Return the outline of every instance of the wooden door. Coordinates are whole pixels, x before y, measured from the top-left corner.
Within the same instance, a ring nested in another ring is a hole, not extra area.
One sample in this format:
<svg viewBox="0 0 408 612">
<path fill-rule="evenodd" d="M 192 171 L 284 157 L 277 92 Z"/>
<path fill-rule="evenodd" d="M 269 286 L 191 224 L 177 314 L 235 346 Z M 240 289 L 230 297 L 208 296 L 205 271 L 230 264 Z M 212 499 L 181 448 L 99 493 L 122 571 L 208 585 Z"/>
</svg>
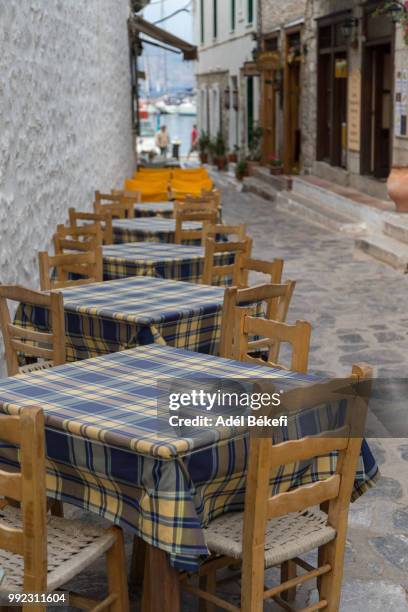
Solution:
<svg viewBox="0 0 408 612">
<path fill-rule="evenodd" d="M 262 115 L 263 121 L 263 154 L 262 159 L 263 163 L 267 163 L 271 155 L 276 154 L 276 106 L 274 82 L 274 71 L 270 70 L 263 73 L 263 110 Z"/>
</svg>

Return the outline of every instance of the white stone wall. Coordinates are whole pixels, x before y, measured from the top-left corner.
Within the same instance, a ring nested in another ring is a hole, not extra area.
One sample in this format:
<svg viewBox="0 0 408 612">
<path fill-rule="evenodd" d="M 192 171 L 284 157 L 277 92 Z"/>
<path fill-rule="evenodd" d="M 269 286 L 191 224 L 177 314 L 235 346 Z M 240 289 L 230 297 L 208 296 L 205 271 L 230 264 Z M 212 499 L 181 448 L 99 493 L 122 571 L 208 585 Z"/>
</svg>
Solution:
<svg viewBox="0 0 408 612">
<path fill-rule="evenodd" d="M 131 105 L 127 18 L 129 14 L 128 0 L 0 0 L 0 283 L 21 283 L 35 288 L 39 287 L 37 257 L 38 250 L 50 249 L 52 235 L 57 224 L 65 221 L 67 208 L 91 209 L 94 189 L 106 190 L 118 184 L 131 173 L 135 165 L 131 120 Z"/>
</svg>

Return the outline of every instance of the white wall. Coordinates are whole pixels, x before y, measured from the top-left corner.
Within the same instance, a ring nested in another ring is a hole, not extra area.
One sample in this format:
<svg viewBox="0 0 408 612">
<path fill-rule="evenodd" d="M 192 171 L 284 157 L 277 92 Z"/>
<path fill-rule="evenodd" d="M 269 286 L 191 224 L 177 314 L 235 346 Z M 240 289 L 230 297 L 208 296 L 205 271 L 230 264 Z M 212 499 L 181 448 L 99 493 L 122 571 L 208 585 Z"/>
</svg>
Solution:
<svg viewBox="0 0 408 612">
<path fill-rule="evenodd" d="M 253 35 L 257 27 L 257 0 L 253 4 L 253 23 L 248 23 L 247 0 L 236 0 L 236 11 L 235 30 L 231 30 L 231 0 L 218 0 L 218 30 L 217 37 L 213 38 L 213 0 L 204 0 L 204 42 L 201 44 L 201 21 L 200 0 L 194 0 L 194 21 L 195 41 L 199 49 L 199 57 L 196 69 L 196 73 L 200 80 L 201 91 L 208 90 L 210 117 L 210 131 L 214 133 L 214 119 L 212 111 L 212 94 L 214 86 L 212 82 L 206 87 L 203 83 L 202 78 L 207 76 L 211 82 L 211 75 L 226 72 L 229 86 L 232 93 L 232 76 L 237 78 L 240 102 L 244 102 L 246 97 L 242 87 L 242 81 L 240 73 L 246 61 L 252 61 L 252 51 L 255 45 Z M 241 106 L 238 114 L 233 110 L 232 105 L 228 114 L 229 123 L 226 130 L 230 151 L 237 142 L 237 133 L 240 138 L 245 132 L 241 134 L 238 126 L 246 119 L 246 108 Z M 203 97 L 199 96 L 199 129 L 207 130 L 206 108 L 202 108 Z"/>
<path fill-rule="evenodd" d="M 37 251 L 50 248 L 52 235 L 57 224 L 65 221 L 67 208 L 91 209 L 94 189 L 108 190 L 131 173 L 135 165 L 131 124 L 130 77 L 127 26 L 129 10 L 128 0 L 0 0 L 0 283 L 22 283 L 35 288 L 39 287 L 37 257 Z"/>
</svg>

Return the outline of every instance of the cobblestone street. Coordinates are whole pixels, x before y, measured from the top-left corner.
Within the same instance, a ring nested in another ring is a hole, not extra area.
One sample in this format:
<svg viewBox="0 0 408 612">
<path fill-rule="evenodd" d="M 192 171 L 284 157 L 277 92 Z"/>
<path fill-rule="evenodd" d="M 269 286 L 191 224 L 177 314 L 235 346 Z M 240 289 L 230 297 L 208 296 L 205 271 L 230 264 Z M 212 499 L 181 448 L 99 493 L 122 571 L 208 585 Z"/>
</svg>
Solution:
<svg viewBox="0 0 408 612">
<path fill-rule="evenodd" d="M 354 255 L 353 240 L 275 211 L 274 205 L 251 194 L 239 193 L 235 185 L 223 180 L 224 220 L 232 223 L 245 222 L 254 241 L 256 256 L 264 259 L 285 258 L 285 278 L 298 280 L 289 319 L 303 318 L 312 322 L 313 329 L 310 371 L 347 376 L 353 363 L 365 361 L 374 365 L 378 376 L 408 376 L 408 315 L 406 309 L 407 278 L 387 266 Z M 341 612 L 403 612 L 408 610 L 408 439 L 383 439 L 370 442 L 381 468 L 382 478 L 378 485 L 352 505 L 348 543 L 346 551 L 345 574 Z M 75 590 L 88 585 L 88 591 L 96 593 L 104 578 L 97 567 L 92 575 L 83 575 Z M 239 583 L 233 580 L 222 587 L 233 603 L 239 603 Z M 183 612 L 198 611 L 198 603 L 185 598 Z M 310 590 L 302 593 L 300 600 L 303 604 L 313 602 L 314 592 Z M 265 606 L 266 611 L 281 609 L 272 603 Z M 132 610 L 139 610 L 139 604 L 135 597 Z"/>
</svg>

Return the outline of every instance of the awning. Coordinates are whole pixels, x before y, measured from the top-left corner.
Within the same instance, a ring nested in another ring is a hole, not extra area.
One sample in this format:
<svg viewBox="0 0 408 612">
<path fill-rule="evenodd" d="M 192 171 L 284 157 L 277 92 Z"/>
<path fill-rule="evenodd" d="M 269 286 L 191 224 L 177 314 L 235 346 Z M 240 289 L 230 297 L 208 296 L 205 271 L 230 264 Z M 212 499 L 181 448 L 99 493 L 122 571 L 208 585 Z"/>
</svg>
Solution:
<svg viewBox="0 0 408 612">
<path fill-rule="evenodd" d="M 198 56 L 197 51 L 197 47 L 160 28 L 153 24 L 146 21 L 142 18 L 138 16 L 133 16 L 130 20 L 131 29 L 134 34 L 142 33 L 168 46 L 178 50 L 183 53 L 184 60 L 196 60 Z"/>
</svg>

